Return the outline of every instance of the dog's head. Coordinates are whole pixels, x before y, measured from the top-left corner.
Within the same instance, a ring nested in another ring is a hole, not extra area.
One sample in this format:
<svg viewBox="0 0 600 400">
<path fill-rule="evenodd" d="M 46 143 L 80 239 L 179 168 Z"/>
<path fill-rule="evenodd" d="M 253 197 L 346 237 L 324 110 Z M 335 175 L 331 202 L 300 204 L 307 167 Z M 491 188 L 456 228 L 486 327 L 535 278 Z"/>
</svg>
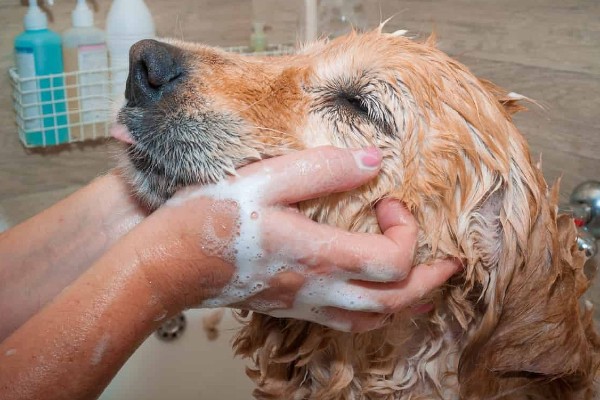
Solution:
<svg viewBox="0 0 600 400">
<path fill-rule="evenodd" d="M 438 295 L 442 304 L 430 319 L 438 324 L 442 314 L 455 321 L 464 333 L 455 340 L 461 343 L 459 375 L 464 396 L 477 397 L 534 383 L 553 384 L 551 390 L 587 388 L 598 363 L 590 312 L 581 313 L 578 300 L 588 284 L 582 272 L 583 260 L 574 247 L 575 234 L 573 222 L 557 219 L 554 201 L 538 168 L 531 161 L 527 145 L 511 121 L 510 114 L 519 108 L 511 97 L 491 83 L 477 79 L 464 66 L 435 49 L 432 42 L 418 43 L 400 36 L 375 31 L 311 45 L 297 55 L 275 58 L 256 58 L 230 54 L 201 45 L 179 42 L 142 41 L 133 47 L 126 95 L 127 103 L 118 116 L 120 135 L 128 139 L 126 172 L 140 199 L 155 208 L 168 199 L 178 188 L 191 184 L 216 182 L 248 162 L 322 144 L 346 147 L 374 145 L 382 150 L 385 158 L 379 178 L 355 191 L 307 202 L 299 206 L 312 218 L 353 230 L 378 231 L 371 208 L 374 202 L 389 195 L 405 202 L 422 226 L 416 262 L 427 262 L 438 257 L 456 257 L 464 261 L 465 271 Z M 237 343 L 248 354 L 265 345 L 266 337 L 255 332 Z M 286 369 L 282 381 L 306 374 L 302 369 L 293 373 Z"/>
</svg>

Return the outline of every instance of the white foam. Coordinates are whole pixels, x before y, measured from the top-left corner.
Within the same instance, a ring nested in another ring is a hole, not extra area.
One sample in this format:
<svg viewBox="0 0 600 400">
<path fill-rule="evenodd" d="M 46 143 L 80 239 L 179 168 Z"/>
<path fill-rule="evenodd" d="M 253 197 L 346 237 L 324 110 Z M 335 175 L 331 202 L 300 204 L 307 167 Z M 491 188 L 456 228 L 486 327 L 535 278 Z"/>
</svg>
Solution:
<svg viewBox="0 0 600 400">
<path fill-rule="evenodd" d="M 108 334 L 104 334 L 100 339 L 98 343 L 94 349 L 92 354 L 91 363 L 93 365 L 98 365 L 101 361 L 106 350 L 108 348 L 110 337 Z"/>
<path fill-rule="evenodd" d="M 248 302 L 248 306 L 254 311 L 259 312 L 264 314 L 268 314 L 275 310 L 286 309 L 286 304 L 282 301 L 272 300 L 252 299 Z"/>
<path fill-rule="evenodd" d="M 5 356 L 11 356 L 15 354 L 16 354 L 16 349 L 12 348 L 13 349 L 10 349 L 5 352 Z"/>
<path fill-rule="evenodd" d="M 353 310 L 362 311 L 366 310 L 373 311 L 383 311 L 382 305 L 365 295 L 365 290 L 355 285 L 349 283 L 341 277 L 326 277 L 313 278 L 308 279 L 296 296 L 296 304 L 305 304 L 317 306 L 324 305 L 341 308 L 348 310 Z"/>
<path fill-rule="evenodd" d="M 312 322 L 327 326 L 334 329 L 345 332 L 350 332 L 352 329 L 352 321 L 342 321 L 338 319 L 329 311 L 323 308 L 297 303 L 290 309 L 280 309 L 266 313 L 272 316 L 279 318 L 293 318 Z"/>
<path fill-rule="evenodd" d="M 384 306 L 365 295 L 365 290 L 349 283 L 343 277 L 337 276 L 332 277 L 326 276 L 315 276 L 308 279 L 296 295 L 294 304 L 291 309 L 281 309 L 268 312 L 269 315 L 282 318 L 289 317 L 318 323 L 340 331 L 349 332 L 352 327 L 352 322 L 338 319 L 330 312 L 322 308 L 323 305 L 347 310 L 376 312 L 384 310 Z"/>
<path fill-rule="evenodd" d="M 211 186 L 200 188 L 181 197 L 171 200 L 167 204 L 174 206 L 198 197 L 207 197 L 217 200 L 234 201 L 239 208 L 239 232 L 233 243 L 233 251 L 231 256 L 237 271 L 230 282 L 223 289 L 220 295 L 201 303 L 199 307 L 217 308 L 227 306 L 244 300 L 267 288 L 269 279 L 275 275 L 282 265 L 278 264 L 265 266 L 263 260 L 263 251 L 261 245 L 262 233 L 260 228 L 263 220 L 260 210 L 262 198 L 262 188 L 266 187 L 271 179 L 270 170 L 264 170 L 262 174 L 241 178 L 232 183 L 228 181 L 223 181 Z M 202 246 L 218 246 L 226 244 L 212 232 L 205 231 L 204 236 L 205 242 Z M 226 245 L 232 245 L 228 241 Z"/>
<path fill-rule="evenodd" d="M 278 302 L 264 302 L 257 298 L 251 299 L 251 305 L 256 310 L 278 317 L 289 317 L 316 322 L 344 331 L 351 330 L 351 322 L 336 320 L 323 306 L 362 311 L 383 311 L 383 306 L 367 296 L 366 290 L 348 282 L 354 275 L 337 271 L 333 276 L 309 274 L 307 270 L 308 266 L 294 263 L 295 256 L 300 256 L 310 264 L 304 255 L 312 253 L 317 254 L 325 248 L 333 245 L 337 238 L 333 237 L 325 241 L 309 241 L 310 250 L 297 254 L 297 249 L 280 249 L 279 253 L 266 256 L 262 246 L 263 233 L 261 228 L 264 223 L 262 209 L 263 193 L 267 191 L 272 178 L 270 170 L 263 170 L 262 174 L 238 179 L 234 182 L 225 181 L 212 185 L 188 191 L 167 202 L 167 206 L 177 206 L 199 197 L 206 197 L 219 201 L 236 202 L 239 212 L 237 237 L 224 239 L 218 237 L 212 228 L 204 231 L 202 247 L 211 251 L 218 249 L 220 255 L 229 254 L 236 271 L 230 282 L 224 287 L 219 295 L 200 303 L 199 308 L 219 308 L 242 302 L 268 288 L 272 278 L 285 271 L 293 271 L 302 275 L 306 280 L 296 295 L 292 308 L 284 310 L 285 305 Z M 383 266 L 371 265 L 369 270 L 387 276 L 389 269 Z M 209 214 L 222 212 L 221 208 L 213 210 Z M 309 166 L 301 165 L 302 170 L 310 170 Z M 219 202 L 215 202 L 215 207 L 220 207 Z M 212 227 L 212 222 L 205 225 Z"/>
<path fill-rule="evenodd" d="M 367 275 L 373 280 L 380 282 L 386 282 L 399 281 L 403 279 L 406 274 L 401 271 L 396 270 L 388 265 L 373 262 L 366 264 L 362 267 L 362 273 Z"/>
<path fill-rule="evenodd" d="M 168 314 L 166 310 L 163 311 L 163 312 L 156 316 L 153 320 L 154 322 L 158 322 L 164 320 Z"/>
</svg>

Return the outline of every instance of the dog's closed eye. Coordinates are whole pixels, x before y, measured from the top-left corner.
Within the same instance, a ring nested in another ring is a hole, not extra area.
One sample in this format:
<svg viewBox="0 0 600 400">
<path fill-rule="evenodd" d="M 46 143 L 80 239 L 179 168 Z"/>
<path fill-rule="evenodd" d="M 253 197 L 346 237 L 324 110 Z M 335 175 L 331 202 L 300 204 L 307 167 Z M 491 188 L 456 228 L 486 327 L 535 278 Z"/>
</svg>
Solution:
<svg viewBox="0 0 600 400">
<path fill-rule="evenodd" d="M 369 109 L 366 103 L 363 99 L 356 95 L 349 93 L 340 93 L 337 99 L 339 106 L 345 108 L 349 112 L 353 112 L 359 115 L 369 117 Z"/>
<path fill-rule="evenodd" d="M 390 104 L 385 97 L 388 83 L 370 79 L 363 75 L 356 81 L 341 79 L 332 80 L 321 87 L 317 87 L 309 90 L 317 99 L 313 105 L 312 110 L 333 122 L 340 122 L 358 133 L 365 133 L 361 127 L 366 124 L 376 128 L 380 132 L 391 137 L 394 133 L 394 115 L 386 104 Z"/>
</svg>

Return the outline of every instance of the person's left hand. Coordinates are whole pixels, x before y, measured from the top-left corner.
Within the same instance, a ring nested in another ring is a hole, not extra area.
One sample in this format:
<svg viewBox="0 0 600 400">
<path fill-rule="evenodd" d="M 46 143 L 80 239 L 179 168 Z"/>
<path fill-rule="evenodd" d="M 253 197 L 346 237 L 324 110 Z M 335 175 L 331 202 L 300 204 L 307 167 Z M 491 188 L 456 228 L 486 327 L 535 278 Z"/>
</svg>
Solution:
<svg viewBox="0 0 600 400">
<path fill-rule="evenodd" d="M 174 303 L 176 308 L 225 306 L 252 310 L 275 316 L 309 320 L 341 330 L 363 331 L 379 327 L 386 316 L 413 304 L 442 283 L 457 270 L 457 263 L 450 261 L 440 261 L 432 265 L 420 265 L 413 268 L 413 254 L 415 250 L 418 228 L 411 214 L 399 202 L 384 201 L 376 208 L 382 234 L 351 233 L 331 226 L 316 223 L 299 213 L 295 206 L 298 202 L 332 193 L 354 189 L 377 175 L 382 156 L 376 149 L 351 151 L 329 147 L 308 150 L 252 164 L 239 170 L 239 176 L 214 185 L 185 188 L 143 223 L 144 227 L 155 226 L 156 246 L 150 246 L 143 252 L 153 284 L 158 288 L 164 303 Z"/>
</svg>

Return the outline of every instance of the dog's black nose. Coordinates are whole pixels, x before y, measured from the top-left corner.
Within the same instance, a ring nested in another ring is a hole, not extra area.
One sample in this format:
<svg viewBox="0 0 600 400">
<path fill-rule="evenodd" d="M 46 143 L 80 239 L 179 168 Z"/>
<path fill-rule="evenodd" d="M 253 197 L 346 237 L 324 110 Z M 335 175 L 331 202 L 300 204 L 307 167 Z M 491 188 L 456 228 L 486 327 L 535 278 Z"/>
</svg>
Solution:
<svg viewBox="0 0 600 400">
<path fill-rule="evenodd" d="M 184 74 L 184 59 L 182 50 L 174 46 L 154 40 L 146 39 L 136 43 L 131 47 L 129 73 L 126 86 L 125 97 L 129 102 L 139 106 L 148 105 L 158 101 L 166 94 L 174 90 L 181 81 Z"/>
</svg>

